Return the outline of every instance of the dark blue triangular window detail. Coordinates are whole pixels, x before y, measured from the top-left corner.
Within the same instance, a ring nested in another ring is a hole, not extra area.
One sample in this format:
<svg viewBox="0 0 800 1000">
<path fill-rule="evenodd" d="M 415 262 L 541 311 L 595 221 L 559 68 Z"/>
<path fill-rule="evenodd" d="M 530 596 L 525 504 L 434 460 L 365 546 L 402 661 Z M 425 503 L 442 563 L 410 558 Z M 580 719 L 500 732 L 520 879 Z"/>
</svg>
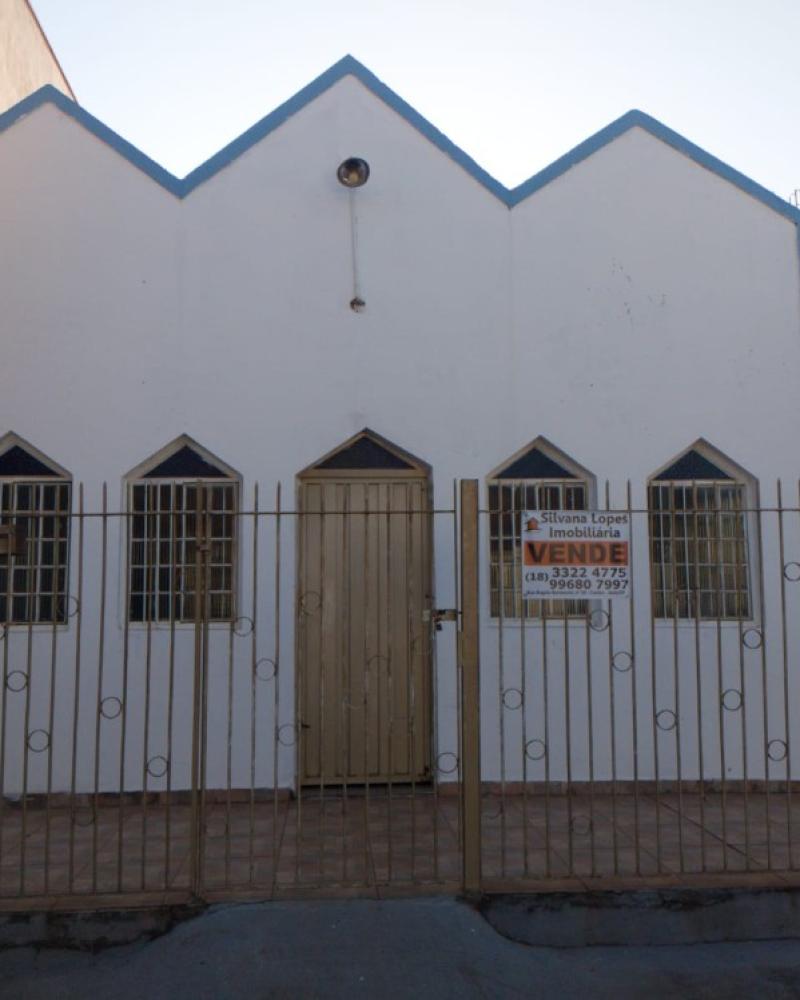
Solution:
<svg viewBox="0 0 800 1000">
<path fill-rule="evenodd" d="M 58 473 L 18 445 L 14 445 L 0 456 L 0 476 L 59 477 Z"/>
<path fill-rule="evenodd" d="M 223 478 L 230 478 L 230 476 L 204 459 L 193 449 L 187 445 L 184 445 L 158 465 L 145 474 L 144 478 L 195 478 L 200 479 Z"/>
<path fill-rule="evenodd" d="M 499 479 L 577 479 L 578 477 L 542 452 L 539 448 L 533 447 L 493 477 Z"/>
<path fill-rule="evenodd" d="M 672 480 L 686 481 L 695 480 L 729 480 L 733 478 L 710 461 L 704 456 L 695 450 L 691 450 L 680 457 L 677 461 L 654 477 L 655 481 Z"/>
<path fill-rule="evenodd" d="M 334 469 L 348 470 L 367 469 L 414 469 L 412 465 L 401 458 L 369 437 L 364 436 L 359 438 L 350 445 L 334 454 L 314 467 L 319 470 Z"/>
</svg>

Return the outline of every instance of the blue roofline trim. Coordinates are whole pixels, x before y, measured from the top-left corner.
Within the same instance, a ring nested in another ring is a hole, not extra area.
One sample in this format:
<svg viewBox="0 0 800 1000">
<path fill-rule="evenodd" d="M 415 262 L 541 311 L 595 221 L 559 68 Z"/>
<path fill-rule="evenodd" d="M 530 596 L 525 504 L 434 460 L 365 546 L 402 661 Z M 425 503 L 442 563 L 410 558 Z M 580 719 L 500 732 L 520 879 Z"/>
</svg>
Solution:
<svg viewBox="0 0 800 1000">
<path fill-rule="evenodd" d="M 634 127 L 639 127 L 696 162 L 765 204 L 794 223 L 800 224 L 800 211 L 788 202 L 714 156 L 649 115 L 639 110 L 631 110 L 590 137 L 520 185 L 509 192 L 511 205 L 517 204 Z"/>
<path fill-rule="evenodd" d="M 182 182 L 137 148 L 85 110 L 55 87 L 49 84 L 42 87 L 0 115 L 0 133 L 44 104 L 51 103 L 64 113 L 75 120 L 91 133 L 149 176 L 168 191 L 179 197 L 183 197 Z"/>
<path fill-rule="evenodd" d="M 355 58 L 348 54 L 309 84 L 182 179 L 177 178 L 51 85 L 44 86 L 0 116 L 0 133 L 44 103 L 52 103 L 174 195 L 182 199 L 347 75 L 351 75 L 474 178 L 480 184 L 510 209 L 632 128 L 639 127 L 763 203 L 800 227 L 800 210 L 642 111 L 631 110 L 513 189 L 506 188 Z"/>
</svg>

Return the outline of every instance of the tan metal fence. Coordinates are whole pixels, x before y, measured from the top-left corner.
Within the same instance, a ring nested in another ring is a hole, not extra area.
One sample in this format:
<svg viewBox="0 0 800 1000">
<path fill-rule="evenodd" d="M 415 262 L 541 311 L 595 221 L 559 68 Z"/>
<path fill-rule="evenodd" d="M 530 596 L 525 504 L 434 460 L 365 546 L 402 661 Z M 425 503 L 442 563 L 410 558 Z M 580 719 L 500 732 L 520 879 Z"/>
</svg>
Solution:
<svg viewBox="0 0 800 1000">
<path fill-rule="evenodd" d="M 7 906 L 75 900 L 229 898 L 352 889 L 540 887 L 566 879 L 581 885 L 748 872 L 778 878 L 798 864 L 795 780 L 800 670 L 800 507 L 785 503 L 778 483 L 773 506 L 752 505 L 692 483 L 695 493 L 647 494 L 638 506 L 607 488 L 602 506 L 631 515 L 632 591 L 628 600 L 585 599 L 565 587 L 549 602 L 520 599 L 521 508 L 512 494 L 481 510 L 476 480 L 454 485 L 452 502 L 434 507 L 429 483 L 416 475 L 308 476 L 289 506 L 278 489 L 265 505 L 256 490 L 246 507 L 237 490 L 209 482 L 141 491 L 126 510 L 85 508 L 83 489 L 42 493 L 4 508 L 0 547 L 2 692 L 0 698 L 0 893 Z"/>
</svg>

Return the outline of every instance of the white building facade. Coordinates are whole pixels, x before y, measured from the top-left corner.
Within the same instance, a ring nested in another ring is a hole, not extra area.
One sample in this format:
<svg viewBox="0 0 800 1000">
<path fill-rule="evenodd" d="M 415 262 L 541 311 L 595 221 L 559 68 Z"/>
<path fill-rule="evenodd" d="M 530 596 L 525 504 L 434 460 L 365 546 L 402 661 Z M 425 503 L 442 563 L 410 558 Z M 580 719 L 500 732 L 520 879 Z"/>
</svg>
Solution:
<svg viewBox="0 0 800 1000">
<path fill-rule="evenodd" d="M 187 788 L 192 781 L 197 626 L 190 605 L 177 610 L 176 554 L 201 480 L 218 521 L 214 609 L 203 640 L 208 787 L 292 787 L 299 781 L 342 781 L 338 760 L 363 747 L 366 766 L 341 765 L 348 780 L 453 780 L 459 767 L 455 624 L 433 628 L 436 608 L 457 608 L 453 481 L 481 482 L 481 645 L 483 773 L 486 782 L 688 779 L 791 778 L 791 705 L 799 693 L 800 596 L 791 589 L 800 551 L 797 481 L 800 474 L 800 212 L 640 112 L 630 112 L 514 191 L 506 190 L 350 57 L 180 182 L 49 87 L 0 117 L 0 295 L 3 342 L 0 461 L 8 525 L 22 501 L 53 512 L 30 484 L 70 483 L 70 522 L 68 545 L 56 511 L 49 530 L 69 554 L 53 557 L 69 583 L 45 583 L 41 548 L 18 583 L 7 576 L 3 713 L 6 793 Z M 634 602 L 575 602 L 545 613 L 515 597 L 521 508 L 633 508 Z M 340 590 L 303 564 L 301 510 L 318 516 L 330 503 L 369 504 L 372 468 L 403 473 L 375 479 L 373 504 L 412 504 L 405 535 L 375 540 L 403 562 L 402 594 L 391 593 L 392 567 L 382 564 L 391 606 L 369 625 L 370 543 L 353 541 L 368 519 L 331 521 L 338 535 L 302 536 L 339 579 L 359 579 L 361 611 L 336 603 Z M 296 747 L 308 738 L 325 758 L 325 722 L 307 718 L 297 658 L 315 659 L 316 711 L 338 719 L 364 704 L 363 731 L 410 727 L 409 735 L 373 756 L 364 736 L 332 737 L 337 761 L 310 766 Z M 165 550 L 137 564 L 135 513 L 163 511 Z M 322 646 L 378 683 L 326 691 Z M 369 163 L 369 182 L 350 190 L 337 181 L 337 166 L 352 156 Z M 404 671 L 385 641 L 405 616 Z M 324 460 L 349 441 L 361 449 L 354 468 Z M 653 546 L 682 531 L 686 546 L 681 559 Z M 669 493 L 660 529 L 651 515 L 660 482 Z M 394 668 L 406 691 L 374 695 Z M 51 586 L 52 603 L 42 610 L 34 592 Z M 718 548 L 699 553 L 704 529 Z M 697 527 L 711 509 L 714 529 Z"/>
</svg>

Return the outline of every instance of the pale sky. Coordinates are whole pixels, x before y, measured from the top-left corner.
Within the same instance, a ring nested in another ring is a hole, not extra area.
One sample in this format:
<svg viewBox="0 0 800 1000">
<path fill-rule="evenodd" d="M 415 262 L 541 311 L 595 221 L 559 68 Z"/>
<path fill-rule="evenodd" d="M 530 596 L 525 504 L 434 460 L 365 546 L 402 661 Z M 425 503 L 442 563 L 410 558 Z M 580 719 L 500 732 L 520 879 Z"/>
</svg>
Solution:
<svg viewBox="0 0 800 1000">
<path fill-rule="evenodd" d="M 183 176 L 346 54 L 358 59 L 501 182 L 513 187 L 631 108 L 645 111 L 786 199 L 800 184 L 800 0 L 444 0 L 119 0 L 33 0 L 33 5 L 81 105 L 173 173 Z"/>
</svg>

